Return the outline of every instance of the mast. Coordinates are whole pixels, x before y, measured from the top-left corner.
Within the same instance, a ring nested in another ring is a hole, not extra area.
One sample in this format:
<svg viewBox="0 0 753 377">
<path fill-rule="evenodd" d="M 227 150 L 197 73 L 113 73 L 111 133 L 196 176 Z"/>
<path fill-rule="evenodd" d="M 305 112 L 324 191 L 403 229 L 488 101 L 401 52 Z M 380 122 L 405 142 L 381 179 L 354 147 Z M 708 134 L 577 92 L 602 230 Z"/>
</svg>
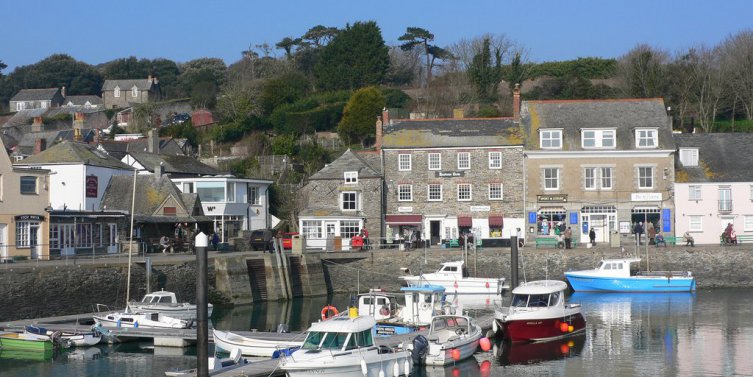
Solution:
<svg viewBox="0 0 753 377">
<path fill-rule="evenodd" d="M 125 309 L 128 310 L 128 305 L 130 298 L 130 291 L 131 269 L 132 252 L 133 244 L 134 213 L 135 205 L 136 185 L 137 169 L 134 168 L 134 170 L 132 196 L 131 216 L 130 223 L 129 249 L 128 264 L 127 288 L 126 293 L 126 304 Z"/>
</svg>

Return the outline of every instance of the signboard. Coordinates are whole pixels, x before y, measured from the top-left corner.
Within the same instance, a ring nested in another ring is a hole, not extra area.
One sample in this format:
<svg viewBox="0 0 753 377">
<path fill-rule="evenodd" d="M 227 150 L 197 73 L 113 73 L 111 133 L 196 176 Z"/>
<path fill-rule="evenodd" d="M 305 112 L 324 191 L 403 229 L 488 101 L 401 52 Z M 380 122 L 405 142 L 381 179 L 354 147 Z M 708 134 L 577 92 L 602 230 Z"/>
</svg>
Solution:
<svg viewBox="0 0 753 377">
<path fill-rule="evenodd" d="M 489 212 L 490 210 L 490 206 L 485 206 L 481 205 L 483 206 L 470 206 L 470 211 L 473 212 Z"/>
<path fill-rule="evenodd" d="M 436 171 L 435 173 L 435 177 L 440 178 L 449 178 L 460 177 L 464 177 L 465 173 L 465 171 Z"/>
<path fill-rule="evenodd" d="M 541 203 L 562 203 L 567 202 L 567 194 L 554 194 L 552 195 L 537 195 L 537 201 Z"/>
<path fill-rule="evenodd" d="M 660 193 L 631 193 L 631 201 L 662 201 L 662 194 Z"/>
<path fill-rule="evenodd" d="M 671 209 L 665 209 L 667 208 L 663 209 L 662 210 L 661 214 L 662 213 L 661 217 L 662 223 L 662 232 L 670 232 L 671 230 Z"/>
<path fill-rule="evenodd" d="M 619 224 L 619 229 L 620 233 L 625 234 L 631 234 L 631 223 L 628 221 L 621 221 Z"/>
<path fill-rule="evenodd" d="M 398 207 L 398 209 L 397 209 L 399 213 L 408 213 L 413 212 L 413 207 Z"/>
<path fill-rule="evenodd" d="M 570 212 L 570 224 L 578 224 L 578 212 Z"/>
<path fill-rule="evenodd" d="M 94 175 L 90 175 L 86 177 L 85 185 L 86 195 L 87 198 L 96 198 L 98 195 L 98 177 Z"/>
<path fill-rule="evenodd" d="M 528 223 L 534 224 L 537 223 L 537 216 L 536 212 L 528 212 Z"/>
<path fill-rule="evenodd" d="M 43 221 L 44 217 L 40 215 L 34 215 L 29 214 L 25 215 L 19 215 L 15 216 L 15 221 Z"/>
</svg>

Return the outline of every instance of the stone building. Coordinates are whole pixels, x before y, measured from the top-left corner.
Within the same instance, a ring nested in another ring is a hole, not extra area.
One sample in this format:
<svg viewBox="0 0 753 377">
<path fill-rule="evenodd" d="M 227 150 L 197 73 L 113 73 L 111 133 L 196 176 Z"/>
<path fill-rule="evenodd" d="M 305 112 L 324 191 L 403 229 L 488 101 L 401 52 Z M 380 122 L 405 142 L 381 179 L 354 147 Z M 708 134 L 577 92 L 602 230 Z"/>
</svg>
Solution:
<svg viewBox="0 0 753 377">
<path fill-rule="evenodd" d="M 158 101 L 161 95 L 161 91 L 158 79 L 150 75 L 147 79 L 109 80 L 105 80 L 102 89 L 102 100 L 106 109 L 112 109 L 125 108 L 134 104 L 138 104 Z"/>
<path fill-rule="evenodd" d="M 34 109 L 45 109 L 62 106 L 65 96 L 65 86 L 61 89 L 57 88 L 31 89 L 22 89 L 9 100 L 9 108 L 11 112 Z"/>
</svg>

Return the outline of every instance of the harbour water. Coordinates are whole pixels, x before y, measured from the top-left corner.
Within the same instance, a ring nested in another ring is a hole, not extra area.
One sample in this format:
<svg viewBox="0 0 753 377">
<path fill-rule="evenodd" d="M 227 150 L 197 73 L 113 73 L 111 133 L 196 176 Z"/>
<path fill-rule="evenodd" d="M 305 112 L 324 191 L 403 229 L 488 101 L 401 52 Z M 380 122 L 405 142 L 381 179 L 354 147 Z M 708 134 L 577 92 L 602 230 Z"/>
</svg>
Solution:
<svg viewBox="0 0 753 377">
<path fill-rule="evenodd" d="M 597 294 L 575 293 L 569 297 L 570 302 L 581 303 L 587 320 L 586 334 L 561 341 L 535 344 L 496 344 L 491 352 L 476 354 L 476 358 L 444 368 L 416 369 L 415 376 L 709 376 L 753 375 L 753 291 L 746 289 L 699 290 L 696 294 Z M 47 360 L 30 360 L 14 354 L 0 353 L 0 376 L 162 376 L 169 369 L 195 367 L 195 348 L 179 349 L 156 347 L 139 342 L 62 352 Z M 319 318 L 321 307 L 330 303 L 343 309 L 349 301 L 349 296 L 336 296 L 331 298 L 314 298 L 263 304 L 226 310 L 216 309 L 212 318 L 213 325 L 220 329 L 237 330 L 274 330 L 281 321 L 292 331 L 302 330 Z M 482 297 L 470 306 L 477 312 L 493 310 L 493 304 L 489 298 Z"/>
</svg>

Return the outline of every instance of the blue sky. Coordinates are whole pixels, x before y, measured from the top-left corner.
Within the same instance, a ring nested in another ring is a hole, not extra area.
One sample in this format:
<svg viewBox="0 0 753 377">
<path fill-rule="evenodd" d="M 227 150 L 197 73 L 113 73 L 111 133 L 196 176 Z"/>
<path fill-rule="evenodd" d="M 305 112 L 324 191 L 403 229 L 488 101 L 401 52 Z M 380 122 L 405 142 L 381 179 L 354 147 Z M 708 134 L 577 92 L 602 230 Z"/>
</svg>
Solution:
<svg viewBox="0 0 753 377">
<path fill-rule="evenodd" d="M 503 0 L 459 1 L 455 0 L 407 1 L 310 0 L 306 1 L 162 0 L 91 1 L 87 0 L 41 0 L 11 5 L 5 0 L 2 7 L 4 37 L 0 47 L 0 59 L 9 66 L 2 73 L 10 73 L 17 66 L 32 64 L 54 53 L 66 53 L 89 64 L 97 64 L 123 57 L 154 58 L 160 57 L 182 62 L 202 57 L 219 57 L 229 64 L 238 60 L 243 49 L 266 42 L 272 45 L 287 36 L 298 37 L 315 25 L 342 27 L 349 22 L 373 20 L 381 27 L 386 44 L 395 45 L 408 26 L 424 27 L 434 33 L 436 45 L 447 46 L 463 38 L 471 38 L 487 33 L 503 34 L 528 49 L 530 60 L 537 62 L 574 59 L 580 57 L 618 57 L 640 42 L 672 52 L 698 44 L 715 45 L 730 35 L 753 27 L 753 1 L 745 0 L 706 1 L 694 0 L 575 0 L 547 1 L 541 0 L 511 1 Z"/>
</svg>

